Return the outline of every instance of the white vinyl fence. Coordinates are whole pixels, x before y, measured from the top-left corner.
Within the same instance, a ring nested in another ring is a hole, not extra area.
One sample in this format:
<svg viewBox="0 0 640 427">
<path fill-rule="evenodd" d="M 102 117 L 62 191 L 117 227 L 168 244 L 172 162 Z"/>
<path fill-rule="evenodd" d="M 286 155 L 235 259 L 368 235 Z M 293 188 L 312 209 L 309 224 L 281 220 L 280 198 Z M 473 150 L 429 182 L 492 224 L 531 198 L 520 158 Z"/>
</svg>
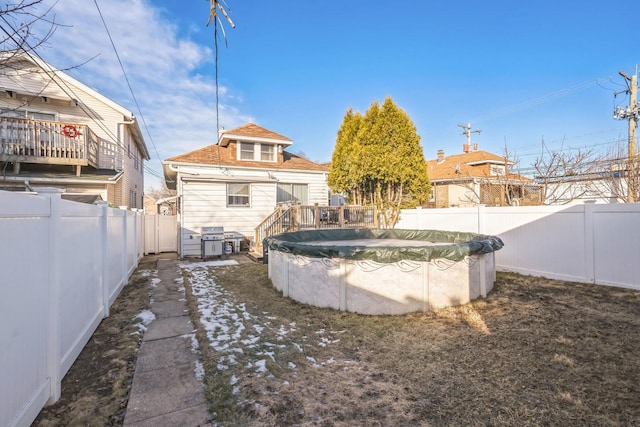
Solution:
<svg viewBox="0 0 640 427">
<path fill-rule="evenodd" d="M 492 207 L 403 210 L 396 228 L 409 229 L 433 229 L 472 232 L 498 236 L 505 242 L 505 247 L 496 252 L 496 269 L 561 280 L 617 286 L 640 290 L 640 204 L 601 204 L 587 203 L 582 205 L 521 207 Z"/>
<path fill-rule="evenodd" d="M 29 426 L 47 402 L 52 403 L 59 399 L 62 379 L 103 318 L 109 315 L 109 308 L 136 267 L 142 253 L 144 243 L 142 215 L 138 213 L 62 200 L 59 194 L 31 195 L 0 191 L 0 344 L 0 426 Z"/>
</svg>

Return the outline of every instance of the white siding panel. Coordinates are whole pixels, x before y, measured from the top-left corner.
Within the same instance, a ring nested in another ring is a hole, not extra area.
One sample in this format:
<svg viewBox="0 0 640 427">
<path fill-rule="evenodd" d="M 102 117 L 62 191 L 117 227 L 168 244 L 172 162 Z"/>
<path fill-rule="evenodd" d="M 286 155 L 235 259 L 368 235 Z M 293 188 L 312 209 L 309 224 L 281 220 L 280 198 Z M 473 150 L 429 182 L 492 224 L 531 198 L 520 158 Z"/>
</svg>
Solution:
<svg viewBox="0 0 640 427">
<path fill-rule="evenodd" d="M 182 241 L 181 256 L 201 256 L 201 245 L 200 234 L 202 226 L 221 226 L 226 231 L 233 231 L 241 233 L 248 238 L 254 238 L 255 229 L 276 207 L 276 183 L 304 183 L 309 185 L 309 204 L 328 205 L 328 190 L 325 173 L 303 171 L 299 172 L 283 171 L 275 171 L 270 174 L 276 179 L 270 182 L 251 182 L 250 207 L 227 207 L 226 182 L 214 181 L 182 181 L 182 210 L 181 237 Z M 234 177 L 243 177 L 254 176 L 258 179 L 264 181 L 265 177 L 264 171 L 249 170 L 233 170 Z M 204 176 L 207 170 L 203 168 Z M 232 177 L 228 182 L 234 182 Z"/>
</svg>

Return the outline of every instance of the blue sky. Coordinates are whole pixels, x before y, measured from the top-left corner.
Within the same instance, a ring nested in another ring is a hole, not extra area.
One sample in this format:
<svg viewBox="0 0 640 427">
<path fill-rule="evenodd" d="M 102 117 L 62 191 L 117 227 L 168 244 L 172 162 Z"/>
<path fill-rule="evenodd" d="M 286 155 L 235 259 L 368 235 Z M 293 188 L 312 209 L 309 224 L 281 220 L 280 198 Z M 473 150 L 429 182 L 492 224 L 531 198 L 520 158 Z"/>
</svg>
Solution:
<svg viewBox="0 0 640 427">
<path fill-rule="evenodd" d="M 519 159 L 521 169 L 529 168 L 540 151 L 542 139 L 552 148 L 576 149 L 593 146 L 602 151 L 627 139 L 627 122 L 612 119 L 614 105 L 628 105 L 628 96 L 613 94 L 626 88 L 618 70 L 633 74 L 640 59 L 640 51 L 634 45 L 633 32 L 638 22 L 637 15 L 619 5 L 592 1 L 484 2 L 466 1 L 450 2 L 354 0 L 341 2 L 328 0 L 226 0 L 237 28 L 233 29 L 224 21 L 228 47 L 219 41 L 220 125 L 228 129 L 251 121 L 293 139 L 292 152 L 303 152 L 314 161 L 330 161 L 336 135 L 347 107 L 364 112 L 372 102 L 389 96 L 408 113 L 416 127 L 427 159 L 435 158 L 437 149 L 443 149 L 447 155 L 460 153 L 465 139 L 458 124 L 469 123 L 482 132 L 472 134 L 480 149 L 502 154 L 505 144 Z M 53 9 L 60 26 L 40 55 L 58 68 L 71 67 L 99 54 L 97 58 L 69 73 L 126 107 L 145 120 L 150 136 L 142 126 L 152 157 L 149 168 L 161 172 L 160 160 L 214 143 L 216 135 L 213 27 L 207 27 L 209 0 L 97 0 L 131 82 L 140 110 L 132 100 L 93 0 L 58 0 Z M 146 186 L 157 187 L 157 179 L 149 174 Z"/>
</svg>

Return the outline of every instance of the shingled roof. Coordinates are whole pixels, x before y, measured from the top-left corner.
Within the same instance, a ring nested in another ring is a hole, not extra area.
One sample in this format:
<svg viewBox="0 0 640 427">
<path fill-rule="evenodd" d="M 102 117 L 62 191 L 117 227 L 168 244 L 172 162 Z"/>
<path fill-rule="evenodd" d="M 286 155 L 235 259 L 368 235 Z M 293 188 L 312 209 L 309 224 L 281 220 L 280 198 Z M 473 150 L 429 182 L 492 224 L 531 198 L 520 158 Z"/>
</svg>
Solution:
<svg viewBox="0 0 640 427">
<path fill-rule="evenodd" d="M 482 150 L 478 150 L 444 157 L 440 162 L 436 159 L 427 161 L 428 175 L 431 181 L 465 178 L 484 177 L 491 176 L 490 169 L 490 164 L 505 164 L 505 158 Z"/>
<path fill-rule="evenodd" d="M 314 162 L 283 150 L 283 163 L 277 163 L 240 160 L 235 159 L 235 148 L 223 147 L 214 144 L 209 146 L 176 156 L 167 159 L 168 162 L 174 162 L 220 166 L 225 166 L 246 167 L 264 169 L 287 169 L 296 170 L 329 171 L 328 167 Z"/>
<path fill-rule="evenodd" d="M 220 143 L 224 146 L 228 141 L 236 139 L 235 137 L 243 137 L 249 140 L 256 139 L 263 139 L 280 141 L 281 144 L 288 145 L 292 144 L 293 141 L 287 137 L 257 125 L 254 123 L 249 123 L 236 128 L 222 131 L 221 134 Z"/>
</svg>

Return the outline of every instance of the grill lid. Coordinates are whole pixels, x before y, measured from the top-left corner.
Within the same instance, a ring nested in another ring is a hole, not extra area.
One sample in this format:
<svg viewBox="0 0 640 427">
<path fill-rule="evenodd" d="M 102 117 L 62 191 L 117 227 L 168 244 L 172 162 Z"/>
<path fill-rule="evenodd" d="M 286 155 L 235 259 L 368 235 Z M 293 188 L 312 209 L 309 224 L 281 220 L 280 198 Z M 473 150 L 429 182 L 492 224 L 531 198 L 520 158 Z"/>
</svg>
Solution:
<svg viewBox="0 0 640 427">
<path fill-rule="evenodd" d="M 215 226 L 211 227 L 202 227 L 201 232 L 202 235 L 220 234 L 224 235 L 224 228 L 219 226 Z"/>
</svg>

